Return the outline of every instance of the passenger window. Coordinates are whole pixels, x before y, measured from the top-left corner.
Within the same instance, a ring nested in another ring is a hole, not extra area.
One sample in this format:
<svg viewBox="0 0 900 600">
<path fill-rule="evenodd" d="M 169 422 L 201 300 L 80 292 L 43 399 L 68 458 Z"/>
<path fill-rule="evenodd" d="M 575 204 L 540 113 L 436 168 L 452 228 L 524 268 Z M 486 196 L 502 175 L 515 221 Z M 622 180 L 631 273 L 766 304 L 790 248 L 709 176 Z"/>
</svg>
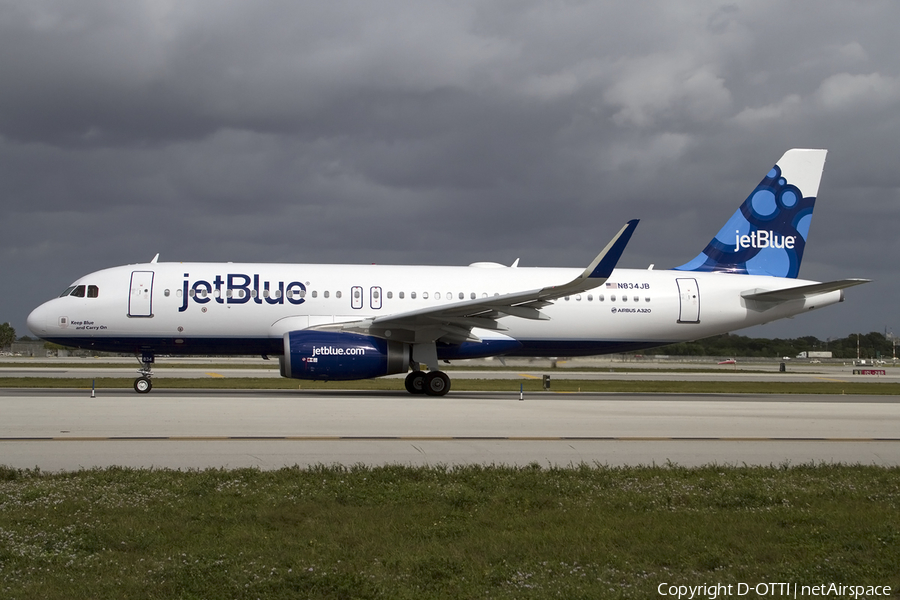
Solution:
<svg viewBox="0 0 900 600">
<path fill-rule="evenodd" d="M 613 294 L 610 296 L 610 300 L 613 302 L 617 301 L 616 300 L 616 296 L 617 295 Z"/>
<path fill-rule="evenodd" d="M 603 294 L 599 294 L 601 295 L 598 295 L 598 300 L 599 302 L 603 302 L 605 301 L 605 297 Z"/>
<path fill-rule="evenodd" d="M 335 297 L 339 299 L 342 297 L 342 292 L 340 291 L 336 291 Z"/>
<path fill-rule="evenodd" d="M 428 299 L 428 294 L 427 292 L 423 292 L 422 296 L 423 298 L 424 299 Z"/>
<path fill-rule="evenodd" d="M 404 292 L 400 291 L 398 294 L 399 299 L 404 299 Z"/>
<path fill-rule="evenodd" d="M 324 291 L 323 293 L 323 297 L 325 298 L 329 298 L 329 291 Z"/>
<path fill-rule="evenodd" d="M 593 296 L 590 294 L 588 294 L 587 297 L 587 301 L 593 301 Z"/>
<path fill-rule="evenodd" d="M 317 298 L 317 291 L 313 290 L 315 291 L 312 291 L 312 296 L 313 298 Z"/>
<path fill-rule="evenodd" d="M 71 294 L 73 296 L 83 298 L 85 297 L 85 286 L 83 285 L 79 285 L 81 286 L 77 286 Z"/>
<path fill-rule="evenodd" d="M 439 299 L 441 298 L 441 294 L 440 292 L 436 292 L 435 295 L 435 299 Z"/>
<path fill-rule="evenodd" d="M 580 294 L 577 294 L 575 297 L 576 301 L 581 301 L 581 299 L 582 299 Z"/>
<path fill-rule="evenodd" d="M 169 289 L 165 289 L 164 291 L 164 295 L 165 297 L 169 297 L 170 295 L 170 291 Z M 89 297 L 96 297 L 96 294 L 92 296 L 90 287 L 96 287 L 94 286 L 90 286 L 88 292 Z"/>
<path fill-rule="evenodd" d="M 390 291 L 387 292 L 387 297 L 388 299 L 392 299 L 393 295 L 394 294 Z"/>
<path fill-rule="evenodd" d="M 411 292 L 410 296 L 412 300 L 413 299 L 416 299 L 416 292 Z"/>
</svg>

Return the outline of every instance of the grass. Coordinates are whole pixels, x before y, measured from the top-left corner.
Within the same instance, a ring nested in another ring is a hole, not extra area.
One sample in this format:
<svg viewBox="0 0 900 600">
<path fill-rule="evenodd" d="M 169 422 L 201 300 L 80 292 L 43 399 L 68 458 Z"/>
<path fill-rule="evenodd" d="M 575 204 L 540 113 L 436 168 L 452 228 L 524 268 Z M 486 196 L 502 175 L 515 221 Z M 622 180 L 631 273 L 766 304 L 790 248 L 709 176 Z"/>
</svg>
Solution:
<svg viewBox="0 0 900 600">
<path fill-rule="evenodd" d="M 822 465 L 754 467 L 578 467 L 549 469 L 532 467 L 316 467 L 307 469 L 170 471 L 114 468 L 54 474 L 0 467 L 0 596 L 7 598 L 161 598 L 393 598 L 655 598 L 658 584 L 789 582 L 810 585 L 829 583 L 900 586 L 900 468 Z"/>
<path fill-rule="evenodd" d="M 807 394 L 888 395 L 900 395 L 900 383 L 888 382 L 851 382 L 829 381 L 787 382 L 769 381 L 755 382 L 705 381 L 630 381 L 554 379 L 551 384 L 551 392 L 663 393 L 698 393 Z M 343 382 L 323 382 L 264 377 L 194 378 L 173 378 L 157 377 L 153 379 L 154 389 L 267 389 L 383 390 L 404 391 L 403 379 L 377 379 Z M 96 378 L 0 377 L 0 388 L 71 388 L 90 389 L 93 381 L 97 389 L 132 388 L 133 377 Z M 501 380 L 455 378 L 452 382 L 451 394 L 455 391 L 519 392 L 521 386 L 525 392 L 538 392 L 543 390 L 541 381 L 531 379 Z"/>
</svg>

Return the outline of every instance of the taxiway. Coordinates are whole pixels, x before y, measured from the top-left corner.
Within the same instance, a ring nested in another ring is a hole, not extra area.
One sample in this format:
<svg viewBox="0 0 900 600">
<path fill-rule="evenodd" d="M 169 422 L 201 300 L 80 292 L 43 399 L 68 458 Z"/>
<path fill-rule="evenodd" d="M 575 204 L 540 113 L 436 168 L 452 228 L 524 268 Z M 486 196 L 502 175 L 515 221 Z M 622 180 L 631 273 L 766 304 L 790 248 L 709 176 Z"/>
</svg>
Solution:
<svg viewBox="0 0 900 600">
<path fill-rule="evenodd" d="M 900 465 L 900 398 L 893 396 L 700 395 L 672 394 L 566 394 L 547 392 L 525 394 L 460 392 L 440 398 L 411 397 L 404 392 L 156 390 L 148 397 L 126 390 L 99 390 L 92 399 L 89 390 L 42 390 L 0 389 L 0 464 L 53 471 L 112 466 L 171 468 L 240 467 L 279 468 L 283 466 L 323 464 L 536 464 L 564 466 L 574 464 L 763 464 L 824 462 Z"/>
</svg>

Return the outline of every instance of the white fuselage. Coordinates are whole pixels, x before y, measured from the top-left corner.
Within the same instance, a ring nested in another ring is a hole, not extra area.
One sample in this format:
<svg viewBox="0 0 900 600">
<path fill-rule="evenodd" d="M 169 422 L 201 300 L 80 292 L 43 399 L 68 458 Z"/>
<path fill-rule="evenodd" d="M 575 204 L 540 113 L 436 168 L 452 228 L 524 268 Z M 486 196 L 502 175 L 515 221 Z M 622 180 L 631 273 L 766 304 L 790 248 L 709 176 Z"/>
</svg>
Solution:
<svg viewBox="0 0 900 600">
<path fill-rule="evenodd" d="M 395 314 L 478 298 L 536 289 L 573 280 L 581 270 L 562 268 L 515 268 L 491 265 L 460 267 L 227 263 L 149 263 L 110 268 L 80 278 L 73 286 L 94 286 L 93 297 L 69 295 L 46 302 L 29 315 L 28 326 L 39 337 L 62 344 L 110 351 L 169 354 L 282 354 L 284 333 L 321 325 Z M 626 351 L 706 337 L 775 320 L 841 301 L 841 291 L 785 302 L 764 310 L 744 300 L 740 294 L 757 290 L 777 290 L 810 283 L 794 279 L 718 273 L 615 269 L 607 282 L 588 292 L 559 299 L 542 310 L 549 320 L 533 320 L 511 316 L 501 318 L 502 334 L 518 340 L 523 346 L 508 354 L 535 356 L 571 356 Z"/>
</svg>

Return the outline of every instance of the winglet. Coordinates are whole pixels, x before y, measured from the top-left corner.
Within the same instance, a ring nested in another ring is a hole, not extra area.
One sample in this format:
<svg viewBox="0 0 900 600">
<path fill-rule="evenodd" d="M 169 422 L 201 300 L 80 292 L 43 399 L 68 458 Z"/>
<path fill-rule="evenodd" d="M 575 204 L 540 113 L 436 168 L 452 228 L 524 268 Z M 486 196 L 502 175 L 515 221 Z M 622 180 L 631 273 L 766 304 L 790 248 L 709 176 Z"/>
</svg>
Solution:
<svg viewBox="0 0 900 600">
<path fill-rule="evenodd" d="M 536 299 L 543 300 L 550 300 L 574 293 L 579 293 L 600 286 L 608 279 L 622 255 L 639 221 L 635 219 L 629 221 L 612 239 L 609 243 L 583 272 L 573 280 L 563 285 L 544 288 L 540 290 Z"/>
<path fill-rule="evenodd" d="M 609 243 L 586 269 L 580 278 L 601 278 L 605 279 L 609 277 L 622 255 L 629 241 L 639 222 L 638 218 L 629 221 Z"/>
</svg>

